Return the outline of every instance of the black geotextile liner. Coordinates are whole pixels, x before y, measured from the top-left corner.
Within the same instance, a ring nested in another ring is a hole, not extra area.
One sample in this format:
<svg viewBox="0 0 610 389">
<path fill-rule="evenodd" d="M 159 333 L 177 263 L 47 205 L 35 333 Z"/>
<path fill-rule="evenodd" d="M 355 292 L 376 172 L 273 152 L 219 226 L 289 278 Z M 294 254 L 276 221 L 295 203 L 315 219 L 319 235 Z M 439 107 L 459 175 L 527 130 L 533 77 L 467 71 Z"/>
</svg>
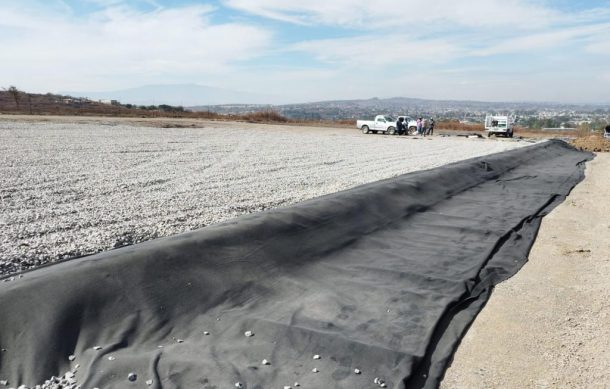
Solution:
<svg viewBox="0 0 610 389">
<path fill-rule="evenodd" d="M 279 388 L 299 382 L 302 388 L 373 388 L 375 376 L 384 379 L 388 387 L 402 388 L 437 387 L 459 340 L 489 296 L 492 286 L 514 274 L 524 263 L 542 219 L 583 178 L 584 162 L 593 155 L 577 151 L 559 141 L 551 141 L 377 182 L 283 208 L 245 216 L 218 225 L 62 263 L 31 271 L 11 282 L 0 282 L 0 348 L 0 379 L 7 379 L 10 385 L 26 384 L 31 386 L 80 364 L 77 377 L 83 388 L 115 388 L 146 387 L 145 380 L 153 380 L 152 388 L 230 388 L 240 381 L 244 388 Z M 126 379 L 131 371 L 139 376 L 134 383 Z"/>
</svg>

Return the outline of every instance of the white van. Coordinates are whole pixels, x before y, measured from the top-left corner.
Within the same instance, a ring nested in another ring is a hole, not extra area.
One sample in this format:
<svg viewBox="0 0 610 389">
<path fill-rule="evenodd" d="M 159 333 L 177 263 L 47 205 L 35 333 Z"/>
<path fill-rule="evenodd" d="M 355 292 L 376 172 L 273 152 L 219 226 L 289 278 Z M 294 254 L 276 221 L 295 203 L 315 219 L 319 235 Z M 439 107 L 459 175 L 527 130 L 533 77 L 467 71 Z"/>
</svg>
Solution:
<svg viewBox="0 0 610 389">
<path fill-rule="evenodd" d="M 501 135 L 512 138 L 513 136 L 513 128 L 514 122 L 510 116 L 501 116 L 487 115 L 485 119 L 485 129 L 489 138 L 492 135 Z"/>
</svg>

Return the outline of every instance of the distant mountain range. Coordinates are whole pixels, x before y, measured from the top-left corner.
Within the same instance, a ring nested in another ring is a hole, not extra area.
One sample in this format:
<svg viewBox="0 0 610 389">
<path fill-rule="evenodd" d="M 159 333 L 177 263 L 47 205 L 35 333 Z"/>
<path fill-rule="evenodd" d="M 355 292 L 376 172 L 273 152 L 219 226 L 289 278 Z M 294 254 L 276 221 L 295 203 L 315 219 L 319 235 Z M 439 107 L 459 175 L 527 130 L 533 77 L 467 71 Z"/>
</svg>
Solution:
<svg viewBox="0 0 610 389">
<path fill-rule="evenodd" d="M 300 104 L 291 104 L 281 105 L 282 107 L 297 106 L 321 106 L 319 105 L 338 107 L 378 108 L 382 107 L 391 110 L 407 107 L 424 107 L 429 110 L 456 109 L 476 109 L 480 108 L 485 109 L 493 108 L 500 109 L 528 109 L 548 107 L 549 108 L 561 108 L 565 109 L 574 108 L 582 109 L 584 107 L 594 109 L 605 105 L 601 104 L 597 105 L 593 104 L 576 104 L 545 102 L 492 102 L 469 100 L 439 100 L 415 98 L 403 97 L 392 97 L 388 98 L 374 98 L 345 100 L 323 101 Z"/>
<path fill-rule="evenodd" d="M 195 106 L 187 108 L 196 111 L 208 111 L 223 114 L 244 114 L 250 112 L 271 109 L 291 119 L 318 120 L 330 120 L 351 119 L 371 117 L 381 113 L 395 115 L 405 114 L 432 117 L 438 117 L 468 121 L 478 121 L 488 113 L 509 113 L 523 116 L 534 115 L 542 111 L 563 112 L 567 111 L 590 112 L 607 112 L 608 106 L 587 104 L 582 105 L 544 102 L 495 102 L 444 100 L 434 100 L 400 97 L 378 98 L 347 100 L 324 101 L 308 103 L 275 105 L 233 104 Z"/>
<path fill-rule="evenodd" d="M 250 112 L 271 109 L 289 118 L 310 120 L 325 119 L 350 119 L 372 116 L 378 113 L 420 115 L 468 120 L 478 120 L 486 113 L 512 113 L 528 116 L 540 111 L 606 111 L 608 106 L 589 104 L 569 104 L 546 102 L 496 102 L 445 100 L 436 100 L 402 97 L 323 101 L 297 104 L 281 104 L 281 98 L 276 96 L 244 92 L 195 84 L 159 84 L 106 92 L 62 92 L 62 94 L 78 97 L 85 97 L 92 100 L 117 100 L 122 104 L 182 106 L 193 111 L 208 111 L 223 114 L 244 114 Z"/>
<path fill-rule="evenodd" d="M 164 104 L 178 106 L 213 105 L 224 104 L 271 104 L 279 100 L 277 97 L 225 89 L 194 84 L 162 84 L 158 85 L 149 85 L 133 88 L 120 90 L 100 92 L 85 92 L 71 91 L 61 92 L 62 95 L 67 95 L 77 97 L 85 97 L 94 100 L 117 100 L 124 104 L 151 105 L 155 105 Z"/>
</svg>

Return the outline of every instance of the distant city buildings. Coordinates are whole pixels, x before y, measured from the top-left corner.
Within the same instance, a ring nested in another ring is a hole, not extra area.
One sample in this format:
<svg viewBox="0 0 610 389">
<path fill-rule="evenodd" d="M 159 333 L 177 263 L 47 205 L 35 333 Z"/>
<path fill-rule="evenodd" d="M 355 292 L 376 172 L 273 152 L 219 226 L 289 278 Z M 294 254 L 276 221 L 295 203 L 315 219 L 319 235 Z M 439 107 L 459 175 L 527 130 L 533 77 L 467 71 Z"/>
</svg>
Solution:
<svg viewBox="0 0 610 389">
<path fill-rule="evenodd" d="M 592 128 L 603 127 L 610 122 L 610 106 L 594 105 L 575 105 L 544 103 L 509 103 L 454 101 L 440 101 L 404 98 L 392 98 L 388 99 L 377 99 L 334 101 L 284 105 L 221 105 L 198 107 L 193 109 L 224 114 L 242 114 L 265 110 L 273 110 L 286 117 L 299 120 L 349 120 L 373 118 L 376 114 L 402 115 L 432 117 L 438 120 L 454 120 L 464 123 L 482 123 L 487 114 L 502 114 L 514 116 L 518 126 L 536 128 L 568 129 L 586 125 Z"/>
</svg>

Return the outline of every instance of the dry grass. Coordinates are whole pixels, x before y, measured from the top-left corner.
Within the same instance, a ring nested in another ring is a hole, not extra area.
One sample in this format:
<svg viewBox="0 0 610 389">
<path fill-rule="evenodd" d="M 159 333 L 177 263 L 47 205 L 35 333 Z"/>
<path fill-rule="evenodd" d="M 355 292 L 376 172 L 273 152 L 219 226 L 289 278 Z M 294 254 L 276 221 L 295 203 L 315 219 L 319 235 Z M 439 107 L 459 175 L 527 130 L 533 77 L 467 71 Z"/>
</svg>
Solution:
<svg viewBox="0 0 610 389">
<path fill-rule="evenodd" d="M 592 135 L 586 134 L 588 135 L 578 137 L 571 142 L 573 146 L 581 150 L 595 152 L 610 152 L 610 139 L 606 139 L 598 134 Z"/>
<path fill-rule="evenodd" d="M 449 120 L 445 121 L 440 121 L 435 124 L 435 128 L 452 131 L 469 132 L 484 132 L 484 126 L 482 123 L 478 124 L 472 124 L 462 123 L 456 120 Z"/>
<path fill-rule="evenodd" d="M 549 131 L 545 131 L 536 129 L 532 129 L 518 126 L 514 126 L 514 135 L 529 138 L 538 138 L 561 137 L 578 137 L 577 130 Z M 441 130 L 474 133 L 479 133 L 483 134 L 485 130 L 483 123 L 472 123 L 474 124 L 461 123 L 455 120 L 450 120 L 448 121 L 439 121 L 435 127 Z"/>
<path fill-rule="evenodd" d="M 266 111 L 261 111 L 249 113 L 241 115 L 236 115 L 238 119 L 245 120 L 249 122 L 264 123 L 285 123 L 290 120 L 273 110 L 264 110 Z"/>
<path fill-rule="evenodd" d="M 521 136 L 527 138 L 550 138 L 554 137 L 561 138 L 572 138 L 576 137 L 576 131 L 574 130 L 550 131 L 546 131 L 538 129 L 533 129 L 520 127 L 516 127 L 514 131 L 515 136 Z"/>
</svg>

